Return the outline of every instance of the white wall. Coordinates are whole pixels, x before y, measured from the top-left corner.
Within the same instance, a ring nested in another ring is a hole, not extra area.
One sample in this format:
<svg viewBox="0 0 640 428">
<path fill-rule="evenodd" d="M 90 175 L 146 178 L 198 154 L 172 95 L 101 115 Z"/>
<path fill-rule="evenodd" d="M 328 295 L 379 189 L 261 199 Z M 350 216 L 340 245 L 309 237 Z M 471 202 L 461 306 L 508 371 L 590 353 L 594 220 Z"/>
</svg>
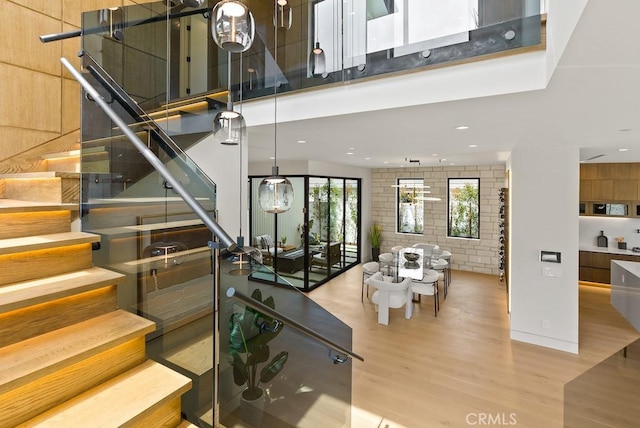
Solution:
<svg viewBox="0 0 640 428">
<path fill-rule="evenodd" d="M 247 144 L 245 140 L 242 150 L 242 174 L 240 174 L 240 146 L 225 146 L 213 142 L 213 137 L 209 136 L 190 148 L 187 152 L 190 158 L 195 160 L 199 166 L 216 184 L 217 202 L 216 206 L 219 214 L 219 225 L 235 240 L 238 235 L 242 219 L 242 233 L 245 237 L 245 245 L 251 244 L 246 239 L 248 232 L 247 177 Z M 240 203 L 242 199 L 242 215 L 240 215 Z"/>
<path fill-rule="evenodd" d="M 510 263 L 511 269 L 511 338 L 517 340 L 574 353 L 578 353 L 578 250 L 579 232 L 577 207 L 579 198 L 579 148 L 564 148 L 539 150 L 534 144 L 518 145 L 512 152 L 510 161 L 511 173 Z M 562 264 L 540 262 L 540 250 L 561 252 Z M 551 268 L 555 276 L 544 276 L 542 270 Z"/>
</svg>

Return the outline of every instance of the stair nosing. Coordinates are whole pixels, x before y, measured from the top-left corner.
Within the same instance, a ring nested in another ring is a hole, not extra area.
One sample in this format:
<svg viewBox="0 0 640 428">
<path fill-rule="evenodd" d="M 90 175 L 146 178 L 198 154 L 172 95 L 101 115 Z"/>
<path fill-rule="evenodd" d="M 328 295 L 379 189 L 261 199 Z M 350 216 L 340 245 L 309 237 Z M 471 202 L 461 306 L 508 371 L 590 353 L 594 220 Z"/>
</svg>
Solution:
<svg viewBox="0 0 640 428">
<path fill-rule="evenodd" d="M 0 198 L 0 214 L 20 212 L 29 212 L 52 211 L 66 210 L 73 211 L 78 211 L 78 204 L 62 203 L 37 202 L 31 201 L 26 201 L 11 199 Z"/>
<path fill-rule="evenodd" d="M 100 236 L 83 232 L 63 232 L 61 233 L 21 237 L 4 239 L 0 240 L 0 255 L 23 252 L 33 250 L 47 249 L 85 243 L 100 242 Z"/>
<path fill-rule="evenodd" d="M 156 408 L 185 393 L 191 388 L 192 384 L 190 379 L 152 360 L 148 360 L 143 363 L 113 378 L 26 422 L 22 426 L 35 427 L 57 425 L 57 423 L 72 420 L 79 426 L 84 426 L 88 423 L 95 427 L 112 426 L 128 426 L 145 417 Z M 95 409 L 96 402 L 107 402 L 112 406 L 114 411 L 104 412 L 109 420 L 99 421 L 97 417 L 98 413 Z M 125 393 L 141 383 L 146 383 L 145 396 L 136 396 L 135 400 Z M 171 377 L 172 383 L 167 382 Z"/>
<path fill-rule="evenodd" d="M 155 323 L 120 309 L 100 316 L 49 332 L 0 348 L 0 395 L 47 375 L 111 348 L 147 334 L 155 330 Z M 48 352 L 41 352 L 48 349 Z"/>
<path fill-rule="evenodd" d="M 119 273 L 98 267 L 93 267 L 87 269 L 8 285 L 0 287 L 0 314 L 65 297 L 101 288 L 110 285 L 117 285 L 124 282 L 126 276 Z"/>
</svg>

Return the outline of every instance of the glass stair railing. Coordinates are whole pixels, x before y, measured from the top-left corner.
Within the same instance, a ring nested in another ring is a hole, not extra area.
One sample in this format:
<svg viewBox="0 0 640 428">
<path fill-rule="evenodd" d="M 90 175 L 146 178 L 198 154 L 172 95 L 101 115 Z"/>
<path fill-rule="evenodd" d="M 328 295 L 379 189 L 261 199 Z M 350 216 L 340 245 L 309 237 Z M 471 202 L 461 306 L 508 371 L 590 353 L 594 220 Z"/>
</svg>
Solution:
<svg viewBox="0 0 640 428">
<path fill-rule="evenodd" d="M 248 277 L 232 275 L 233 265 L 223 261 L 220 276 L 220 360 L 219 367 L 220 407 L 219 422 L 224 426 L 297 427 L 309 426 L 344 427 L 351 426 L 352 361 L 361 357 L 351 351 L 352 329 L 300 292 L 290 287 L 277 287 L 252 281 Z"/>
<path fill-rule="evenodd" d="M 176 2 L 159 2 L 123 7 L 116 12 L 106 9 L 83 14 L 83 49 L 98 61 L 105 71 L 148 112 L 166 112 L 172 103 L 208 98 L 220 103 L 209 107 L 215 110 L 226 104 L 226 90 L 230 87 L 233 100 L 248 100 L 273 95 L 276 81 L 279 93 L 326 87 L 387 75 L 426 70 L 545 48 L 545 15 L 540 0 L 513 1 L 455 0 L 432 6 L 419 0 L 374 1 L 350 0 L 344 2 L 307 0 L 293 3 L 289 10 L 291 27 L 274 27 L 273 3 L 247 0 L 246 4 L 254 15 L 256 31 L 253 45 L 245 53 L 231 55 L 232 81 L 228 81 L 228 54 L 215 46 L 210 33 L 210 10 L 216 1 L 210 1 L 206 7 L 190 8 Z M 314 68 L 311 52 L 318 42 L 324 51 L 324 71 Z M 56 40 L 53 36 L 43 36 L 43 40 Z M 277 59 L 274 47 L 276 38 L 278 43 Z M 79 32 L 69 32 L 65 36 L 72 37 Z"/>
</svg>

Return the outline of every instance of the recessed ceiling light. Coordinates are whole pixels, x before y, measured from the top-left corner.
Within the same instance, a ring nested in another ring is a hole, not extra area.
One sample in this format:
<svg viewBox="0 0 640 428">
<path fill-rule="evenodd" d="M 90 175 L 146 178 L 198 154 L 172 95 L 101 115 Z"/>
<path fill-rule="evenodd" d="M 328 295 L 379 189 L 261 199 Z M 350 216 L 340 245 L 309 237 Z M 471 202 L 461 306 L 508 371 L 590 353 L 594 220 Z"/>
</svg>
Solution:
<svg viewBox="0 0 640 428">
<path fill-rule="evenodd" d="M 366 157 L 365 160 L 371 160 L 371 157 Z"/>
<path fill-rule="evenodd" d="M 472 144 L 467 147 L 471 148 L 475 148 L 479 146 L 476 144 Z"/>
<path fill-rule="evenodd" d="M 355 153 L 351 152 L 348 152 L 345 154 L 349 155 L 353 155 Z"/>
<path fill-rule="evenodd" d="M 442 158 L 440 161 L 443 162 L 448 160 L 446 158 Z"/>
<path fill-rule="evenodd" d="M 382 162 L 385 164 L 386 164 L 390 163 L 387 161 Z"/>
<path fill-rule="evenodd" d="M 469 129 L 469 126 L 463 125 L 459 125 L 461 126 L 456 126 L 455 130 L 464 130 Z"/>
<path fill-rule="evenodd" d="M 437 153 L 433 153 L 433 154 L 431 155 L 435 157 L 439 155 Z"/>
<path fill-rule="evenodd" d="M 276 158 L 272 156 L 273 157 L 268 158 L 271 160 L 274 160 Z"/>
<path fill-rule="evenodd" d="M 355 150 L 355 147 L 349 147 L 348 150 Z"/>
<path fill-rule="evenodd" d="M 301 144 L 305 144 L 308 142 L 305 140 L 298 140 L 297 143 Z"/>
<path fill-rule="evenodd" d="M 629 150 L 628 148 L 621 148 L 617 150 L 620 152 L 625 152 Z"/>
</svg>

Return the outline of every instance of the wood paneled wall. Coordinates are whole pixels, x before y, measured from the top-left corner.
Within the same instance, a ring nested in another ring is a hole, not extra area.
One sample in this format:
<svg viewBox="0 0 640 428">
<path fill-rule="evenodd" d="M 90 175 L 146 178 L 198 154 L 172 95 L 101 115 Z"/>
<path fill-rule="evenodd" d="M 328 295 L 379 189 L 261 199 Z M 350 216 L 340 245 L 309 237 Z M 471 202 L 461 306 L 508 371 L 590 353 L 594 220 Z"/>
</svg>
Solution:
<svg viewBox="0 0 640 428">
<path fill-rule="evenodd" d="M 39 39 L 40 35 L 70 31 L 81 28 L 81 12 L 115 6 L 126 6 L 149 1 L 116 0 L 0 0 L 0 26 L 4 29 L 0 42 L 0 161 L 4 160 L 47 142 L 66 135 L 73 135 L 72 139 L 77 139 L 73 133 L 80 127 L 80 87 L 63 68 L 60 62 L 62 56 L 67 57 L 78 69 L 80 64 L 77 54 L 80 49 L 80 38 L 42 44 Z"/>
</svg>

